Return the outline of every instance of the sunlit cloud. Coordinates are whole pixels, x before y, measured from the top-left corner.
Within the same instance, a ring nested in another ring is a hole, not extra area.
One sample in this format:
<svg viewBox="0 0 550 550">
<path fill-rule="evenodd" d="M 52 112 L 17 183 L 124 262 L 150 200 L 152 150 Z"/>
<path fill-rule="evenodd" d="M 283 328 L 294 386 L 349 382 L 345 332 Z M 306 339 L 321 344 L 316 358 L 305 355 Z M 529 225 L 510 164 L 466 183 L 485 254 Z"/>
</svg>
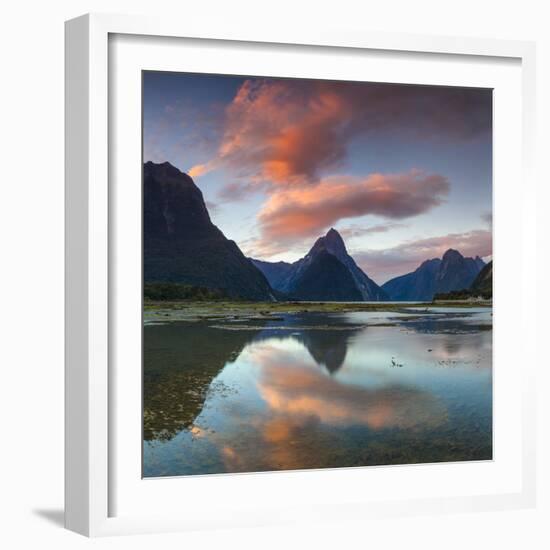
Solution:
<svg viewBox="0 0 550 550">
<path fill-rule="evenodd" d="M 208 163 L 192 167 L 190 171 L 198 176 L 215 167 L 223 166 L 238 170 L 241 175 L 265 180 L 275 185 L 302 184 L 318 181 L 325 172 L 338 168 L 346 157 L 350 141 L 358 135 L 370 135 L 398 130 L 402 136 L 406 135 L 427 140 L 467 140 L 491 130 L 490 92 L 459 88 L 409 86 L 373 83 L 365 87 L 363 83 L 270 79 L 249 79 L 242 84 L 231 103 L 226 107 L 221 140 L 217 154 Z"/>
<path fill-rule="evenodd" d="M 315 185 L 296 188 L 292 187 L 282 188 L 271 194 L 259 213 L 258 218 L 262 239 L 269 243 L 294 243 L 304 238 L 317 236 L 340 220 L 372 214 L 393 219 L 405 219 L 426 212 L 443 203 L 449 191 L 449 185 L 445 177 L 435 174 L 427 174 L 417 169 L 401 174 L 372 174 L 365 178 L 342 177 L 336 176 L 325 179 Z"/>
<path fill-rule="evenodd" d="M 192 167 L 192 168 L 188 170 L 188 175 L 194 178 L 200 177 L 208 172 L 212 169 L 211 165 L 205 164 L 199 164 Z"/>
</svg>

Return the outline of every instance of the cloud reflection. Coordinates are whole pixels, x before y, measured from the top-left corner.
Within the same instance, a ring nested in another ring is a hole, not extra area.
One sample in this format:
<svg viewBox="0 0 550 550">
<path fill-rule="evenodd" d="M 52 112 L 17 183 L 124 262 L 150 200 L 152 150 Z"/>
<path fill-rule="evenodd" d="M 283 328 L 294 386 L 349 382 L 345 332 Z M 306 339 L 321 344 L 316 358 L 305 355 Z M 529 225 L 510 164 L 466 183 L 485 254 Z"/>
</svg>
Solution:
<svg viewBox="0 0 550 550">
<path fill-rule="evenodd" d="M 309 419 L 313 418 L 325 424 L 333 426 L 365 425 L 374 430 L 390 428 L 411 429 L 432 428 L 446 421 L 446 409 L 438 399 L 429 393 L 410 387 L 397 385 L 376 389 L 372 389 L 340 383 L 339 381 L 309 367 L 294 365 L 291 369 L 286 365 L 274 361 L 263 365 L 258 385 L 260 393 L 271 410 L 280 414 Z"/>
<path fill-rule="evenodd" d="M 281 339 L 271 338 L 249 345 L 245 362 L 253 366 L 255 394 L 263 404 L 258 408 L 258 402 L 240 398 L 224 403 L 224 423 L 229 429 L 204 432 L 204 438 L 217 449 L 225 471 L 234 472 L 330 467 L 336 464 L 363 465 L 369 463 L 369 453 L 385 452 L 368 444 L 372 436 L 386 432 L 391 439 L 394 430 L 398 430 L 402 437 L 421 437 L 446 423 L 448 419 L 447 409 L 441 399 L 427 391 L 392 380 L 390 375 L 382 386 L 379 379 L 376 387 L 347 384 L 317 366 L 303 344 L 294 338 Z M 358 429 L 362 435 L 354 435 L 358 448 L 352 451 L 349 446 L 350 430 Z"/>
</svg>

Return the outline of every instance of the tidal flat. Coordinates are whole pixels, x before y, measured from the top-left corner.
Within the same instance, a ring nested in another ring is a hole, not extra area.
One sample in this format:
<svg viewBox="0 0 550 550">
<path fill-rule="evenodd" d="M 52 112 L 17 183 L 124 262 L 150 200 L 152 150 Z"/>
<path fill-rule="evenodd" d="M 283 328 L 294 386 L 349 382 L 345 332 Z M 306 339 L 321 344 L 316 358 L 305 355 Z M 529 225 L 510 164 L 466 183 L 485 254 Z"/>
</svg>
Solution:
<svg viewBox="0 0 550 550">
<path fill-rule="evenodd" d="M 491 460 L 492 454 L 492 306 L 469 302 L 429 303 L 190 302 L 148 303 L 144 305 L 144 435 L 143 476 L 148 477 L 420 463 L 448 461 Z"/>
<path fill-rule="evenodd" d="M 421 302 L 257 302 L 235 301 L 192 302 L 188 301 L 161 301 L 157 302 L 145 301 L 143 311 L 144 323 L 174 321 L 198 321 L 209 319 L 229 320 L 235 318 L 269 320 L 278 314 L 307 313 L 343 313 L 363 311 L 368 312 L 400 312 L 413 310 L 420 313 L 431 308 L 436 313 L 442 308 L 452 308 L 469 309 L 482 307 L 491 308 L 492 302 L 448 301 L 443 301 L 435 303 Z"/>
</svg>

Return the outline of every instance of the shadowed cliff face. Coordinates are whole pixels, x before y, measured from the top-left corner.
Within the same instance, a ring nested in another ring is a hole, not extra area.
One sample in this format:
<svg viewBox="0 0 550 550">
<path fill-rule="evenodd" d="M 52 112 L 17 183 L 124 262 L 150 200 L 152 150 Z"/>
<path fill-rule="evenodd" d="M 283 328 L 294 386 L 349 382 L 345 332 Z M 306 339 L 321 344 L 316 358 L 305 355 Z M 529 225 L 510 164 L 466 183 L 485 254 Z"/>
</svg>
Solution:
<svg viewBox="0 0 550 550">
<path fill-rule="evenodd" d="M 191 177 L 175 168 L 169 163 L 157 164 L 148 161 L 144 166 L 144 236 L 146 243 L 155 240 L 163 240 L 175 245 L 179 242 L 206 237 L 219 238 L 223 237 L 222 233 L 212 224 L 200 190 L 194 183 Z"/>
<path fill-rule="evenodd" d="M 267 279 L 242 253 L 234 241 L 228 240 L 211 221 L 201 192 L 190 177 L 168 163 L 158 164 L 149 162 L 144 165 L 144 219 L 144 281 L 149 282 L 176 282 L 222 290 L 230 296 L 256 300 L 273 300 L 273 294 Z"/>
<path fill-rule="evenodd" d="M 445 292 L 469 288 L 477 275 L 481 269 L 479 258 L 465 258 L 457 250 L 449 249 L 443 256 L 436 278 L 436 292 Z"/>
<path fill-rule="evenodd" d="M 493 262 L 491 261 L 483 267 L 472 284 L 471 289 L 474 292 L 479 292 L 484 293 L 488 295 L 492 295 L 493 277 Z"/>
</svg>

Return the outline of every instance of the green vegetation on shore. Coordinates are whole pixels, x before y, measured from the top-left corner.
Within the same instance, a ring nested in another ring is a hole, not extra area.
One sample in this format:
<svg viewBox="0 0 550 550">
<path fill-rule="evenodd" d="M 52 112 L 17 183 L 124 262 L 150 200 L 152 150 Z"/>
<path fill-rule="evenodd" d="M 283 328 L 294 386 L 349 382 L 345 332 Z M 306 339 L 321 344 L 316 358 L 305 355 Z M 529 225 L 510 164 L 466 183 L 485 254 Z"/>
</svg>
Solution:
<svg viewBox="0 0 550 550">
<path fill-rule="evenodd" d="M 185 284 L 173 283 L 157 282 L 155 283 L 145 283 L 143 290 L 144 301 L 166 302 L 164 301 L 191 301 L 196 302 L 225 300 L 229 299 L 223 291 L 199 286 L 194 286 Z"/>
<path fill-rule="evenodd" d="M 485 306 L 490 307 L 491 303 L 479 303 L 454 301 L 433 303 L 390 303 L 378 302 L 374 303 L 358 302 L 253 302 L 224 300 L 212 301 L 169 301 L 144 301 L 144 321 L 149 322 L 162 321 L 189 321 L 235 319 L 261 319 L 268 320 L 278 315 L 289 313 L 342 313 L 358 311 L 388 311 L 401 312 L 415 308 L 422 308 L 426 310 L 433 306 L 442 307 L 456 307 L 467 308 Z"/>
<path fill-rule="evenodd" d="M 442 301 L 446 301 L 450 302 L 457 301 L 468 301 L 470 302 L 478 300 L 491 300 L 492 296 L 492 291 L 484 292 L 479 292 L 473 291 L 469 289 L 459 290 L 451 291 L 447 293 L 440 293 L 435 295 L 434 299 L 438 304 Z"/>
</svg>

